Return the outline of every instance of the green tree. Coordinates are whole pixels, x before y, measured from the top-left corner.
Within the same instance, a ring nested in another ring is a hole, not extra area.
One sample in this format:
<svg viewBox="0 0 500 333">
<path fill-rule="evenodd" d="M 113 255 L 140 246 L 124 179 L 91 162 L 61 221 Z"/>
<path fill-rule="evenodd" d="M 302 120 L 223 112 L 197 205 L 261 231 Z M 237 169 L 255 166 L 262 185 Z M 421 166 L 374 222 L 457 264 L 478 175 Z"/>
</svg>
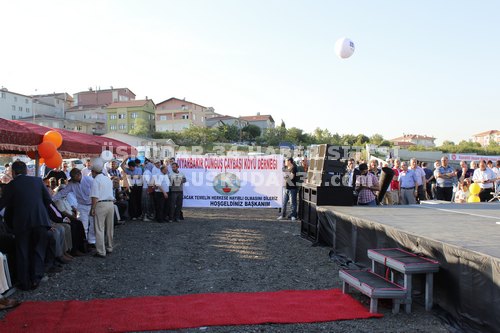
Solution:
<svg viewBox="0 0 500 333">
<path fill-rule="evenodd" d="M 346 145 L 354 145 L 356 142 L 358 138 L 355 136 L 351 134 L 346 134 L 341 137 L 341 144 Z"/>
<path fill-rule="evenodd" d="M 369 139 L 370 144 L 381 145 L 381 144 L 384 140 L 383 136 L 380 134 L 373 134 Z"/>
<path fill-rule="evenodd" d="M 258 137 L 261 135 L 261 130 L 258 126 L 250 124 L 246 126 L 241 129 L 242 133 L 242 139 L 253 141 Z"/>
<path fill-rule="evenodd" d="M 145 119 L 141 118 L 136 118 L 134 122 L 134 128 L 130 130 L 128 134 L 136 136 L 146 136 L 150 134 L 150 130 L 148 122 Z"/>
<path fill-rule="evenodd" d="M 383 140 L 379 145 L 380 146 L 391 147 L 392 145 L 392 143 L 391 142 L 387 140 Z"/>
<path fill-rule="evenodd" d="M 222 125 L 217 127 L 218 137 L 218 139 L 222 142 L 232 142 L 239 141 L 240 137 L 240 130 L 237 126 L 233 125 L 230 125 L 224 124 Z"/>
<path fill-rule="evenodd" d="M 304 135 L 303 130 L 295 127 L 291 127 L 293 128 L 287 129 L 285 136 L 285 141 L 287 141 L 291 142 L 296 145 L 299 145 L 304 143 L 305 139 Z"/>
<path fill-rule="evenodd" d="M 314 141 L 314 143 L 319 144 L 330 143 L 332 139 L 332 136 L 328 129 L 322 129 L 318 127 L 318 128 L 315 129 L 312 134 L 312 138 Z"/>
<path fill-rule="evenodd" d="M 359 146 L 363 145 L 369 142 L 370 139 L 366 135 L 360 134 L 356 136 L 356 140 L 354 144 L 354 145 Z"/>
<path fill-rule="evenodd" d="M 279 126 L 281 127 L 271 128 L 268 129 L 264 132 L 262 143 L 265 143 L 270 146 L 278 146 L 280 142 L 285 140 L 286 132 L 286 128 Z"/>
</svg>

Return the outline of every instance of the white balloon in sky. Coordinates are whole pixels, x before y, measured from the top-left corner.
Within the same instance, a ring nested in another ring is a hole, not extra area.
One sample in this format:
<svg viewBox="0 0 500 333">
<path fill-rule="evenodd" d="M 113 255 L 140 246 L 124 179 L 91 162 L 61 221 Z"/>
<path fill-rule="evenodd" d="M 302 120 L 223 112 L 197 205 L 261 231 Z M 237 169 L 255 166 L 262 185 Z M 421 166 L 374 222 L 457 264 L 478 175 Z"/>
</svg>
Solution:
<svg viewBox="0 0 500 333">
<path fill-rule="evenodd" d="M 339 39 L 338 39 L 335 44 L 335 52 L 339 58 L 346 59 L 344 58 L 349 58 L 354 53 L 355 47 L 354 43 L 348 38 L 344 37 Z"/>
</svg>

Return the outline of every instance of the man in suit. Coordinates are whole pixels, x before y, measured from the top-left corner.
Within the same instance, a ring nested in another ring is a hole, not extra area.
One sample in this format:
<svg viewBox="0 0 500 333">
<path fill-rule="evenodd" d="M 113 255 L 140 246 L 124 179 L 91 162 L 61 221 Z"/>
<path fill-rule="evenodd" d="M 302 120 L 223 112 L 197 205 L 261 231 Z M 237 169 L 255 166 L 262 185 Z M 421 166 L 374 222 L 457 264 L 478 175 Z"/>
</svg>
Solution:
<svg viewBox="0 0 500 333">
<path fill-rule="evenodd" d="M 46 207 L 52 202 L 49 194 L 41 179 L 37 177 L 27 176 L 27 168 L 25 162 L 17 161 L 12 164 L 12 173 L 13 179 L 5 188 L 4 202 L 6 210 L 5 218 L 7 223 L 12 229 L 15 236 L 16 246 L 16 262 L 18 279 L 20 284 L 19 288 L 23 290 L 36 289 L 44 275 L 45 268 L 44 264 L 46 251 L 48 242 L 48 229 L 51 229 Z"/>
</svg>

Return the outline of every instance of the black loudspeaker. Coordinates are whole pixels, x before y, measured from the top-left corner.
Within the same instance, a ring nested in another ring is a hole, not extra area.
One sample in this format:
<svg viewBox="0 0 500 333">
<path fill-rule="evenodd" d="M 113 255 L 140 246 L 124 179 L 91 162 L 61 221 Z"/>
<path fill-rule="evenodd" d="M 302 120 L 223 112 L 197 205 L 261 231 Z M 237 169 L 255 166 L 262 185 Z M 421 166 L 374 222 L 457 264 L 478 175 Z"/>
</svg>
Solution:
<svg viewBox="0 0 500 333">
<path fill-rule="evenodd" d="M 326 186 L 324 187 L 333 186 L 348 186 L 348 177 L 346 176 L 345 171 L 339 172 L 317 171 L 308 171 L 306 184 L 317 186 Z"/>
<path fill-rule="evenodd" d="M 352 206 L 353 202 L 353 188 L 348 186 L 316 186 L 308 184 L 303 184 L 303 200 L 308 201 L 317 205 L 318 206 L 328 205 L 337 206 Z"/>
<path fill-rule="evenodd" d="M 383 167 L 381 171 L 380 177 L 379 181 L 380 189 L 378 196 L 378 202 L 382 202 L 388 188 L 389 187 L 394 175 L 394 171 L 391 168 L 387 167 Z"/>
<path fill-rule="evenodd" d="M 314 159 L 327 158 L 331 160 L 338 160 L 345 159 L 346 152 L 343 147 L 335 145 L 327 144 L 320 144 L 318 145 L 311 145 L 309 148 L 309 158 Z"/>
</svg>

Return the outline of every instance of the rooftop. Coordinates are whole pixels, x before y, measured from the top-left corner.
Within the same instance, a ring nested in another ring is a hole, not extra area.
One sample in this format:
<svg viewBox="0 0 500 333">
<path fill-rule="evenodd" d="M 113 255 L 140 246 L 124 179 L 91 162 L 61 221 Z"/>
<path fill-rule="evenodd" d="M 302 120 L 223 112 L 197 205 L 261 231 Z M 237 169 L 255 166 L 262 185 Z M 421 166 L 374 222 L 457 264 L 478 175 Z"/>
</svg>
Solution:
<svg viewBox="0 0 500 333">
<path fill-rule="evenodd" d="M 149 100 L 135 100 L 123 102 L 116 102 L 111 104 L 106 108 L 119 108 L 136 107 L 140 107 L 145 105 L 150 102 L 154 103 L 151 99 L 147 99 Z"/>
</svg>

